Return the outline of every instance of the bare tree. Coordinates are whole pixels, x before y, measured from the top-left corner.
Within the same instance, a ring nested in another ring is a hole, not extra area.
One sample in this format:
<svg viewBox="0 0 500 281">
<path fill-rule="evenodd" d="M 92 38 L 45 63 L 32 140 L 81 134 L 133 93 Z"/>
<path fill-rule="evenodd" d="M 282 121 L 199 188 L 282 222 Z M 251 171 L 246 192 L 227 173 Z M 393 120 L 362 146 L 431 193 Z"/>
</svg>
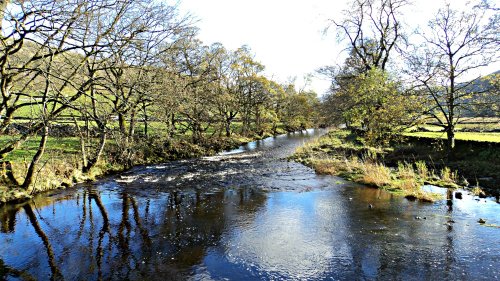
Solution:
<svg viewBox="0 0 500 281">
<path fill-rule="evenodd" d="M 433 19 L 429 21 L 427 30 L 419 34 L 423 40 L 422 44 L 415 47 L 408 56 L 410 64 L 409 72 L 416 78 L 416 85 L 427 99 L 430 104 L 428 112 L 436 120 L 437 124 L 445 129 L 447 136 L 447 148 L 451 152 L 455 146 L 455 127 L 461 120 L 466 109 L 473 104 L 472 98 L 482 93 L 476 89 L 472 89 L 471 85 L 478 80 L 470 77 L 477 70 L 499 60 L 499 53 L 500 48 L 499 39 L 500 32 L 498 22 L 498 16 L 489 17 L 488 6 L 480 3 L 464 11 L 456 10 L 449 4 L 439 10 Z"/>
<path fill-rule="evenodd" d="M 153 89 L 157 90 L 156 85 L 160 83 L 158 74 L 160 65 L 160 58 L 163 53 L 168 52 L 174 42 L 185 36 L 185 30 L 189 28 L 190 22 L 189 17 L 178 17 L 176 7 L 165 5 L 148 0 L 134 1 L 133 10 L 120 24 L 120 28 L 110 34 L 110 40 L 115 42 L 110 51 L 109 67 L 104 70 L 109 94 L 103 97 L 112 104 L 114 113 L 118 119 L 119 130 L 117 136 L 120 149 L 124 154 L 126 160 L 131 160 L 131 146 L 134 138 L 137 121 L 140 110 L 145 110 L 151 101 Z"/>
<path fill-rule="evenodd" d="M 13 176 L 9 178 L 13 184 L 21 186 L 27 190 L 31 185 L 36 166 L 44 153 L 48 137 L 49 124 L 82 95 L 86 91 L 88 83 L 78 78 L 86 57 L 76 53 L 89 46 L 79 44 L 76 39 L 81 35 L 79 27 L 81 17 L 101 8 L 100 2 L 84 1 L 14 1 L 2 11 L 5 23 L 2 30 L 0 60 L 1 73 L 0 77 L 2 98 L 0 112 L 4 115 L 0 128 L 3 132 L 10 123 L 16 111 L 24 107 L 36 108 L 36 112 L 30 121 L 28 129 L 11 142 L 4 145 L 0 150 L 0 159 L 19 147 L 27 139 L 39 132 L 41 136 L 38 149 L 33 156 L 25 175 L 23 183 L 18 183 Z M 68 57 L 75 63 L 67 64 Z M 6 161 L 8 167 L 13 166 Z M 65 58 L 68 53 L 72 54 Z"/>
<path fill-rule="evenodd" d="M 390 53 L 395 50 L 398 44 L 404 37 L 400 20 L 400 10 L 411 3 L 407 0 L 353 0 L 348 9 L 343 11 L 344 18 L 340 20 L 331 19 L 332 25 L 336 28 L 338 37 L 340 41 L 348 41 L 349 47 L 362 62 L 365 71 L 375 68 L 385 69 L 389 60 Z"/>
<path fill-rule="evenodd" d="M 170 40 L 176 36 L 186 23 L 185 19 L 177 20 L 176 6 L 168 6 L 148 0 L 136 1 L 126 0 L 58 1 L 13 1 L 8 5 L 0 6 L 4 22 L 0 36 L 0 91 L 2 95 L 0 106 L 0 113 L 3 117 L 0 128 L 3 132 L 9 125 L 16 112 L 25 107 L 35 108 L 39 109 L 29 122 L 29 128 L 20 134 L 12 141 L 3 145 L 0 149 L 0 160 L 4 160 L 7 155 L 18 148 L 29 138 L 37 134 L 41 135 L 40 144 L 30 163 L 23 183 L 19 184 L 10 171 L 8 177 L 13 184 L 29 189 L 36 166 L 43 155 L 48 137 L 49 124 L 69 109 L 83 109 L 82 117 L 88 116 L 96 123 L 100 133 L 99 144 L 93 157 L 87 158 L 86 145 L 82 142 L 83 171 L 88 171 L 98 160 L 103 150 L 106 139 L 106 121 L 109 117 L 100 97 L 105 92 L 116 93 L 116 85 L 104 83 L 105 74 L 113 70 L 119 72 L 125 69 L 130 72 L 139 73 L 135 80 L 118 84 L 136 94 L 142 87 L 138 86 L 141 76 L 152 62 L 153 56 L 162 51 L 159 47 L 161 43 Z M 84 97 L 90 98 L 91 106 L 87 107 L 80 106 Z M 5 160 L 9 171 L 13 166 Z M 128 134 L 134 134 L 132 125 Z M 132 104 L 135 106 L 140 102 L 135 100 Z M 128 100 L 121 99 L 126 105 Z M 140 92 L 133 97 L 141 96 Z"/>
</svg>

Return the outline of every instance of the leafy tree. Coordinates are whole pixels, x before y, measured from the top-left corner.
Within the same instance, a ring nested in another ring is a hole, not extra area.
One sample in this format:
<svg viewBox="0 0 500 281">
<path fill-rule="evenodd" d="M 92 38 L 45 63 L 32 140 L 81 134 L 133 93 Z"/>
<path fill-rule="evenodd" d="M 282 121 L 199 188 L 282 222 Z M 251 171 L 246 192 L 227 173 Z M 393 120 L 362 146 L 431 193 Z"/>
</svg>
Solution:
<svg viewBox="0 0 500 281">
<path fill-rule="evenodd" d="M 266 101 L 266 90 L 265 83 L 269 82 L 260 73 L 264 71 L 264 65 L 254 60 L 253 56 L 247 46 L 244 46 L 235 51 L 235 54 L 237 63 L 233 66 L 236 73 L 236 81 L 238 89 L 238 98 L 240 109 L 240 114 L 242 121 L 242 132 L 244 136 L 251 131 L 252 118 L 259 114 L 260 111 L 259 107 Z"/>
<path fill-rule="evenodd" d="M 214 59 L 214 65 L 212 73 L 213 76 L 215 96 L 213 102 L 217 110 L 218 122 L 220 123 L 219 136 L 224 132 L 227 138 L 232 135 L 231 125 L 238 113 L 239 108 L 237 103 L 236 88 L 233 67 L 236 62 L 235 61 L 231 53 L 220 43 L 216 43 L 211 48 Z"/>
<path fill-rule="evenodd" d="M 378 69 L 373 69 L 354 78 L 348 86 L 342 90 L 342 95 L 352 106 L 344 111 L 343 117 L 352 124 L 359 124 L 368 142 L 372 144 L 384 145 L 389 141 L 398 137 L 401 132 L 416 121 L 420 117 L 419 105 L 420 103 L 417 97 L 401 92 L 399 85 L 388 77 L 387 73 Z"/>
<path fill-rule="evenodd" d="M 389 83 L 387 76 L 384 72 L 388 66 L 391 57 L 405 37 L 400 18 L 402 9 L 411 3 L 406 0 L 354 0 L 349 3 L 349 8 L 343 11 L 343 18 L 331 20 L 340 41 L 348 41 L 349 56 L 340 67 L 328 66 L 323 68 L 318 71 L 332 80 L 330 94 L 326 95 L 322 104 L 322 113 L 330 119 L 327 123 L 345 123 L 349 128 L 360 124 L 364 130 L 373 136 L 374 140 L 386 140 L 389 132 L 385 132 L 390 121 L 374 117 L 378 112 L 388 110 L 389 102 L 395 101 L 397 95 L 402 94 L 393 83 Z M 372 133 L 377 126 L 379 133 Z M 379 121 L 386 124 L 375 124 Z"/>
<path fill-rule="evenodd" d="M 203 44 L 195 38 L 187 38 L 176 43 L 175 51 L 175 60 L 178 71 L 178 77 L 177 81 L 179 90 L 175 96 L 182 101 L 179 103 L 178 112 L 182 119 L 180 125 L 184 126 L 186 131 L 192 132 L 192 142 L 197 143 L 202 141 L 204 137 L 204 133 L 210 128 L 214 126 L 217 120 L 214 113 L 214 101 L 216 97 L 215 82 L 218 78 L 216 72 L 217 52 L 217 46 L 213 46 L 215 50 Z"/>
<path fill-rule="evenodd" d="M 280 117 L 287 131 L 301 130 L 315 126 L 317 119 L 317 112 L 315 109 L 319 107 L 319 101 L 315 92 L 301 91 L 297 92 L 294 85 L 292 84 L 287 86 L 285 91 L 286 95 L 284 99 L 281 112 Z"/>
</svg>

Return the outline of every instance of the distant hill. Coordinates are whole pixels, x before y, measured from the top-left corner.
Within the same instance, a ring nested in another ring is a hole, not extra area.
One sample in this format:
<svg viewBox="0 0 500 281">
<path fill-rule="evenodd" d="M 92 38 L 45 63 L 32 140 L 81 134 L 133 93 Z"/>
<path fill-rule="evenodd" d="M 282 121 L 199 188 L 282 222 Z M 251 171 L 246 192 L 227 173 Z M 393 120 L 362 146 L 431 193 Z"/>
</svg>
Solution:
<svg viewBox="0 0 500 281">
<path fill-rule="evenodd" d="M 466 103 L 471 105 L 467 107 L 466 114 L 468 116 L 476 116 L 489 117 L 500 116 L 500 70 L 466 83 L 459 84 L 458 87 L 463 87 L 464 91 L 471 94 L 470 98 L 465 99 Z"/>
<path fill-rule="evenodd" d="M 465 86 L 465 84 L 469 84 L 470 85 L 466 85 L 466 91 L 469 92 L 482 93 L 480 92 L 490 91 L 495 88 L 496 85 L 498 91 L 498 79 L 500 79 L 500 70 L 493 73 L 487 75 L 466 83 L 463 83 L 459 84 L 459 88 L 461 86 Z M 496 78 L 497 82 L 495 86 L 495 83 L 494 84 Z"/>
</svg>

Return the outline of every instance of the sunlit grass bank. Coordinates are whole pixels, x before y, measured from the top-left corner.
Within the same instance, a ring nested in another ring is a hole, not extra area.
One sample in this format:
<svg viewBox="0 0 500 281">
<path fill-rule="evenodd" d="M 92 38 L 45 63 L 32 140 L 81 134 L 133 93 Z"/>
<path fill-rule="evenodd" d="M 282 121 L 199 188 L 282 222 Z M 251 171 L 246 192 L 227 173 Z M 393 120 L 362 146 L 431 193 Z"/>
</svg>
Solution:
<svg viewBox="0 0 500 281">
<path fill-rule="evenodd" d="M 399 162 L 396 167 L 387 167 L 382 160 L 384 155 L 390 153 L 392 149 L 384 149 L 365 146 L 359 138 L 345 130 L 333 130 L 326 135 L 299 148 L 292 158 L 313 168 L 320 174 L 336 175 L 352 181 L 384 189 L 399 194 L 408 198 L 431 202 L 442 198 L 442 195 L 424 191 L 421 187 L 425 184 L 431 184 L 449 187 L 457 187 L 458 175 L 446 167 L 440 170 L 432 169 L 423 161 L 416 161 L 415 163 Z"/>
<path fill-rule="evenodd" d="M 195 144 L 190 141 L 189 135 L 176 136 L 172 138 L 158 137 L 152 137 L 136 142 L 131 148 L 133 155 L 131 164 L 120 162 L 120 156 L 116 141 L 112 139 L 108 140 L 100 161 L 88 172 L 82 172 L 82 157 L 79 137 L 53 137 L 49 138 L 45 151 L 36 169 L 32 186 L 27 190 L 11 184 L 7 177 L 7 169 L 11 170 L 13 176 L 18 183 L 22 183 L 29 165 L 39 146 L 40 137 L 32 137 L 18 148 L 8 155 L 0 165 L 1 170 L 0 185 L 0 204 L 7 202 L 25 200 L 38 193 L 55 189 L 65 188 L 84 181 L 91 181 L 108 174 L 125 170 L 134 165 L 157 163 L 173 160 L 199 157 L 213 154 L 223 150 L 234 148 L 259 138 L 263 138 L 272 135 L 267 132 L 261 136 L 242 136 L 235 133 L 230 137 L 223 136 L 207 138 L 201 143 Z M 0 144 L 5 144 L 15 140 L 17 136 L 0 135 Z M 91 139 L 87 149 L 91 149 L 97 144 L 97 139 Z M 10 168 L 7 163 L 11 164 Z"/>
<path fill-rule="evenodd" d="M 456 139 L 459 140 L 471 141 L 488 142 L 495 142 L 500 143 L 500 133 L 480 132 L 482 133 L 476 132 L 456 132 Z M 412 132 L 410 133 L 405 133 L 406 136 L 419 137 L 431 138 L 438 139 L 446 139 L 446 132 Z"/>
</svg>

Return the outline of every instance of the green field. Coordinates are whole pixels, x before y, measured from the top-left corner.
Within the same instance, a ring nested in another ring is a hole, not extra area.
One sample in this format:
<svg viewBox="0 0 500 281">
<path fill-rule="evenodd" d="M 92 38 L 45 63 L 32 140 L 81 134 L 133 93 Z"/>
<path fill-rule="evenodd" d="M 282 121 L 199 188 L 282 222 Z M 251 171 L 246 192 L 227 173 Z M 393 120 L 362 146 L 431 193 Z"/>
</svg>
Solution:
<svg viewBox="0 0 500 281">
<path fill-rule="evenodd" d="M 45 158 L 51 157 L 62 158 L 68 155 L 75 154 L 79 153 L 79 139 L 76 137 L 68 137 L 64 138 L 49 138 L 47 142 L 47 147 L 45 152 L 44 157 Z M 6 160 L 13 161 L 30 161 L 33 156 L 36 152 L 38 148 L 40 140 L 40 137 L 34 137 L 23 143 L 21 147 L 15 150 L 6 157 Z M 0 136 L 0 147 L 7 143 L 13 140 L 13 136 Z"/>
<path fill-rule="evenodd" d="M 47 143 L 45 152 L 43 156 L 42 160 L 55 159 L 62 159 L 73 158 L 80 155 L 80 142 L 78 137 L 49 137 Z M 6 156 L 5 160 L 15 162 L 23 162 L 30 161 L 35 154 L 39 146 L 40 136 L 30 138 L 17 149 Z M 167 126 L 164 122 L 150 121 L 148 124 L 148 132 L 149 136 L 156 136 L 163 138 L 167 136 L 168 132 Z M 189 139 L 192 135 L 192 131 L 186 129 L 184 122 L 176 122 L 177 133 L 173 138 L 179 140 L 184 139 Z M 15 141 L 20 136 L 0 135 L 0 148 L 11 142 Z M 234 135 L 233 138 L 242 139 L 237 134 L 241 131 L 242 122 L 232 122 L 231 128 Z M 137 122 L 135 132 L 141 135 L 144 131 L 144 122 Z M 216 133 L 215 128 L 211 126 L 204 134 L 207 138 Z M 118 130 L 118 123 L 114 121 L 107 125 L 112 130 Z M 279 122 L 278 127 L 278 132 L 284 133 L 283 124 Z M 113 143 L 113 132 L 109 132 L 108 143 Z M 86 122 L 78 121 L 79 126 L 84 126 Z M 72 125 L 72 122 L 60 122 L 58 123 Z M 17 121 L 18 125 L 25 123 Z M 97 137 L 92 140 L 97 141 Z M 223 135 L 226 135 L 223 130 Z"/>
<path fill-rule="evenodd" d="M 500 118 L 494 117 L 477 117 L 473 118 L 465 118 L 455 126 L 456 131 L 455 135 L 457 140 L 485 142 L 500 142 Z M 446 139 L 446 132 L 444 132 L 443 127 L 429 122 L 417 126 L 416 125 L 403 134 L 407 136 L 443 139 Z"/>
<path fill-rule="evenodd" d="M 500 142 L 500 133 L 492 133 L 462 132 L 456 132 L 455 136 L 457 140 L 475 141 L 484 142 Z M 433 138 L 446 139 L 446 132 L 413 132 L 411 133 L 406 133 L 403 135 L 407 136 L 418 137 Z"/>
</svg>

